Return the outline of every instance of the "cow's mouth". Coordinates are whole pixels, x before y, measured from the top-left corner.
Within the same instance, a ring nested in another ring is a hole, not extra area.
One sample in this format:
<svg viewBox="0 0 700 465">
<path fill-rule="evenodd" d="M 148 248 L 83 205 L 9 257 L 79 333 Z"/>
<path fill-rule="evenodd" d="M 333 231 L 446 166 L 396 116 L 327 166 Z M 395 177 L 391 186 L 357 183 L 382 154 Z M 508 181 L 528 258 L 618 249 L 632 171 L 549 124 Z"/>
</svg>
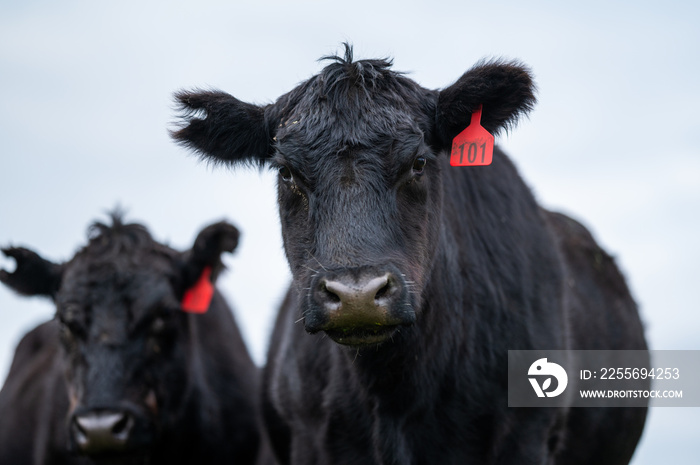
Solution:
<svg viewBox="0 0 700 465">
<path fill-rule="evenodd" d="M 375 326 L 367 326 L 337 329 L 329 329 L 325 330 L 326 334 L 334 341 L 339 344 L 354 347 L 361 347 L 375 345 L 382 343 L 391 338 L 398 330 L 399 325 L 377 325 Z"/>
</svg>

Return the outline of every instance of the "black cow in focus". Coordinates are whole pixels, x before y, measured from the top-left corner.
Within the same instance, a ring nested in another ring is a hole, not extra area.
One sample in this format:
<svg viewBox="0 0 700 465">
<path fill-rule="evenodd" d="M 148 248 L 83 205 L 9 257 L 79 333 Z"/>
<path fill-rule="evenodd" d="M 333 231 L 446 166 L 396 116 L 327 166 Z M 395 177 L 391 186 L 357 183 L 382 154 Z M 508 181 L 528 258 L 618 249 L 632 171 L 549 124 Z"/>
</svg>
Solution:
<svg viewBox="0 0 700 465">
<path fill-rule="evenodd" d="M 295 280 L 276 322 L 263 379 L 266 423 L 280 462 L 287 464 L 628 464 L 644 427 L 646 408 L 507 408 L 507 351 L 511 349 L 646 349 L 643 330 L 634 301 L 613 260 L 575 220 L 540 208 L 508 157 L 496 147 L 490 167 L 450 167 L 449 156 L 452 139 L 470 123 L 470 114 L 483 104 L 482 125 L 493 134 L 511 126 L 535 104 L 534 87 L 529 70 L 518 62 L 481 61 L 444 90 L 429 90 L 391 69 L 389 60 L 353 60 L 350 46 L 343 57 L 331 57 L 329 66 L 271 104 L 258 107 L 217 91 L 180 92 L 176 96 L 184 113 L 182 126 L 172 133 L 176 140 L 213 161 L 231 164 L 258 163 L 278 170 L 278 197 L 284 247 Z"/>
<path fill-rule="evenodd" d="M 15 259 L 18 267 L 11 273 L 0 269 L 0 281 L 22 295 L 52 297 L 56 306 L 56 317 L 25 335 L 18 347 L 7 379 L 0 393 L 0 463 L 9 465 L 40 464 L 44 465 L 101 463 L 122 464 L 255 464 L 259 446 L 258 370 L 250 358 L 228 305 L 217 291 L 206 314 L 185 313 L 181 308 L 182 295 L 209 269 L 213 280 L 223 267 L 219 255 L 236 249 L 239 233 L 235 227 L 223 221 L 201 230 L 191 250 L 181 253 L 153 240 L 146 228 L 138 224 L 123 224 L 120 214 L 112 214 L 112 226 L 96 223 L 91 227 L 89 243 L 64 264 L 54 264 L 23 248 L 3 248 L 4 254 Z"/>
</svg>

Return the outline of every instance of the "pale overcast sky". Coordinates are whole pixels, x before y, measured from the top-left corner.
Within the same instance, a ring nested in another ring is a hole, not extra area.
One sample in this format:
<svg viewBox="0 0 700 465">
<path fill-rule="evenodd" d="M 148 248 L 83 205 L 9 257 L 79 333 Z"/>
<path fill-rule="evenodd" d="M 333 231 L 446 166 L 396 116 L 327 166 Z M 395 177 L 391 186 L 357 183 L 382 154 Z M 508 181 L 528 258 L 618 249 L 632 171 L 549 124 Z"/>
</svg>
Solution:
<svg viewBox="0 0 700 465">
<path fill-rule="evenodd" d="M 698 77 L 700 70 L 699 2 L 516 2 L 418 1 L 384 2 L 260 1 L 237 5 L 229 1 L 122 1 L 118 2 L 3 0 L 0 9 L 0 245 L 26 245 L 53 261 L 67 260 L 84 242 L 87 225 L 118 204 L 128 209 L 128 219 L 145 223 L 156 238 L 186 249 L 203 225 L 226 217 L 244 232 L 238 252 L 225 260 L 231 269 L 218 283 L 236 309 L 236 315 L 256 361 L 263 364 L 267 334 L 290 275 L 281 248 L 272 174 L 209 168 L 169 141 L 166 129 L 174 119 L 172 92 L 183 87 L 216 87 L 255 103 L 268 103 L 320 69 L 317 58 L 338 51 L 343 40 L 354 43 L 356 58 L 394 57 L 395 66 L 428 88 L 446 87 L 481 57 L 517 58 L 532 67 L 539 89 L 539 103 L 529 117 L 499 142 L 510 155 L 542 204 L 580 219 L 619 262 L 639 303 L 652 349 L 700 349 L 697 293 L 700 257 L 700 131 Z M 697 464 L 700 409 L 653 409 L 634 464 Z M 53 315 L 50 301 L 20 298 L 0 286 L 0 377 L 4 379 L 14 347 L 24 332 Z M 13 262 L 0 257 L 0 267 L 13 269 Z"/>
</svg>

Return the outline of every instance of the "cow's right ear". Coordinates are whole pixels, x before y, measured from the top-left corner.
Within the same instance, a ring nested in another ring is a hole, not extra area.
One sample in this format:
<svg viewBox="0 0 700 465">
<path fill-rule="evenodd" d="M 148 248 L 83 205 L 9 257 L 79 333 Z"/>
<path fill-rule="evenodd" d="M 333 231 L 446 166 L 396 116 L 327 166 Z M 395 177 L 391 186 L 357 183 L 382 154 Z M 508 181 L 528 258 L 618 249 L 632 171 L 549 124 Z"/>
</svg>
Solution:
<svg viewBox="0 0 700 465">
<path fill-rule="evenodd" d="M 179 129 L 170 132 L 171 137 L 180 144 L 197 152 L 208 160 L 233 164 L 242 163 L 262 164 L 271 157 L 272 150 L 273 134 L 271 128 L 277 127 L 267 121 L 264 107 L 243 102 L 224 92 L 218 91 L 182 91 L 174 94 L 180 113 L 181 125 Z"/>
<path fill-rule="evenodd" d="M 62 274 L 62 266 L 48 261 L 44 259 L 34 252 L 25 248 L 20 248 L 11 247 L 2 249 L 3 255 L 13 258 L 16 262 L 16 268 L 14 272 L 9 272 L 5 270 L 0 270 L 0 281 L 18 293 L 27 296 L 44 296 L 54 298 L 60 287 Z"/>
</svg>

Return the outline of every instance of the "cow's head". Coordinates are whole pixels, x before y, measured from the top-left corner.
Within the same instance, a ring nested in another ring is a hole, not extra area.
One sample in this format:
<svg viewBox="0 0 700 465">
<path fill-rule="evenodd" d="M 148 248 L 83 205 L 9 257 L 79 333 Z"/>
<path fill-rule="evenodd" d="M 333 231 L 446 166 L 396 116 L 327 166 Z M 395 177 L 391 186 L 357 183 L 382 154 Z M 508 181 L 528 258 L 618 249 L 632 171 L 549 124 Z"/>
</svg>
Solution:
<svg viewBox="0 0 700 465">
<path fill-rule="evenodd" d="M 179 92 L 176 96 L 183 112 L 183 125 L 171 134 L 174 139 L 212 161 L 231 164 L 248 163 L 267 165 L 278 171 L 278 198 L 284 245 L 297 288 L 303 294 L 302 315 L 307 332 L 325 331 L 335 342 L 356 347 L 375 345 L 389 339 L 400 327 L 413 324 L 420 316 L 422 295 L 435 257 L 441 223 L 443 170 L 453 137 L 469 125 L 471 112 L 483 104 L 482 126 L 494 133 L 508 126 L 534 105 L 534 86 L 528 70 L 517 62 L 481 62 L 465 73 L 456 83 L 441 91 L 427 90 L 390 68 L 391 62 L 384 60 L 353 61 L 351 47 L 346 47 L 345 58 L 331 57 L 332 62 L 319 73 L 267 107 L 244 103 L 225 93 L 210 91 Z"/>
<path fill-rule="evenodd" d="M 220 253 L 233 251 L 238 242 L 238 230 L 224 222 L 212 225 L 200 232 L 191 250 L 179 253 L 153 240 L 145 228 L 137 224 L 123 224 L 118 215 L 113 215 L 112 226 L 96 223 L 91 227 L 89 243 L 68 262 L 56 265 L 25 248 L 3 248 L 4 254 L 15 259 L 17 266 L 13 273 L 0 269 L 0 281 L 23 295 L 41 295 L 52 298 L 56 305 L 56 315 L 61 327 L 61 341 L 65 354 L 66 377 L 70 399 L 69 425 L 71 442 L 80 452 L 93 456 L 143 455 L 157 438 L 160 431 L 177 417 L 188 383 L 186 377 L 190 347 L 187 319 L 194 318 L 180 310 L 183 293 L 197 281 L 205 268 L 212 269 L 214 277 L 221 268 Z"/>
</svg>

